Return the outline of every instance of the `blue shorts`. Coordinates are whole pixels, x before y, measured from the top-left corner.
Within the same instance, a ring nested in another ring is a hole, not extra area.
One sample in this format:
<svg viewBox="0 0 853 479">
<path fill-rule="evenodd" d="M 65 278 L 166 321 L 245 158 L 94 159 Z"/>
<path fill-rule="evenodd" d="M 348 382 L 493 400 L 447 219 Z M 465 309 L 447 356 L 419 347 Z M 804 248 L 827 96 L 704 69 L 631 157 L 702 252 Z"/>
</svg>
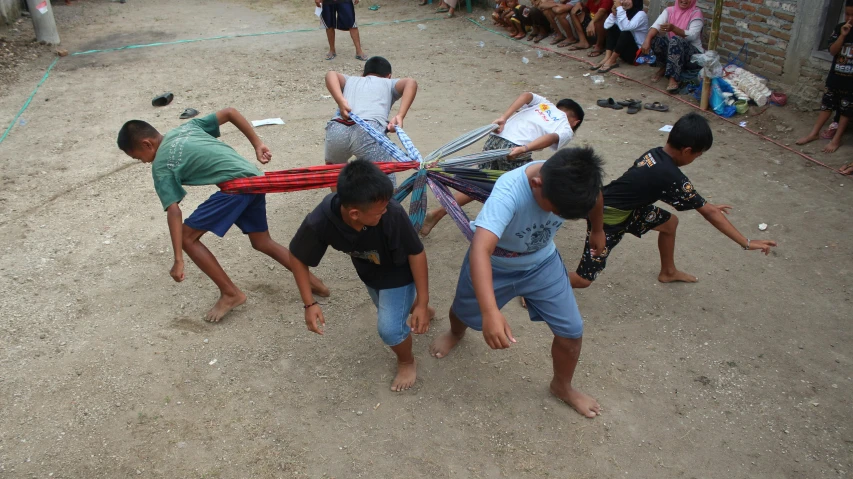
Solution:
<svg viewBox="0 0 853 479">
<path fill-rule="evenodd" d="M 380 337 L 386 345 L 393 347 L 398 345 L 407 339 L 411 332 L 407 321 L 416 296 L 416 288 L 414 282 L 404 286 L 396 288 L 378 290 L 367 287 L 368 292 L 377 310 L 378 318 L 377 327 Z"/>
<path fill-rule="evenodd" d="M 514 298 L 519 296 L 525 298 L 531 321 L 545 321 L 556 336 L 573 339 L 582 337 L 583 329 L 583 321 L 577 306 L 565 267 L 559 253 L 555 252 L 533 270 L 521 271 L 508 270 L 492 265 L 493 283 L 497 307 L 501 308 Z M 470 273 L 469 251 L 464 260 L 459 277 L 454 300 L 451 309 L 460 321 L 472 329 L 482 332 L 482 317 L 479 304 L 476 297 Z"/>
<path fill-rule="evenodd" d="M 354 6 L 351 0 L 327 0 L 323 2 L 321 18 L 323 25 L 326 29 L 336 29 L 346 31 L 357 27 L 355 16 Z"/>
<path fill-rule="evenodd" d="M 220 192 L 216 192 L 196 209 L 183 223 L 187 226 L 198 230 L 211 232 L 220 237 L 224 236 L 232 225 L 237 225 L 244 234 L 268 231 L 264 194 L 227 194 Z"/>
</svg>

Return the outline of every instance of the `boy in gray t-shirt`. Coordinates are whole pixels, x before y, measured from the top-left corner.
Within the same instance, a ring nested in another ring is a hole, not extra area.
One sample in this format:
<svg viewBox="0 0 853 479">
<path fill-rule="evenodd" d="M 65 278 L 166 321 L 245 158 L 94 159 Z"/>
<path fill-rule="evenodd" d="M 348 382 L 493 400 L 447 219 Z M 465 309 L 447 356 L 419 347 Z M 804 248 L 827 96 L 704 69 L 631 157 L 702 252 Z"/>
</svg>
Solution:
<svg viewBox="0 0 853 479">
<path fill-rule="evenodd" d="M 344 164 L 353 156 L 373 162 L 389 161 L 390 157 L 378 143 L 349 118 L 349 113 L 353 112 L 379 131 L 394 131 L 397 126 L 403 127 L 403 121 L 415 97 L 417 90 L 417 82 L 412 78 L 391 79 L 391 65 L 384 57 L 374 56 L 366 61 L 362 77 L 347 76 L 333 71 L 328 72 L 325 79 L 327 88 L 338 105 L 338 110 L 333 118 L 327 123 L 325 142 L 325 164 Z M 389 122 L 388 118 L 392 104 L 401 99 L 399 111 Z M 393 174 L 389 175 L 396 186 L 396 179 Z"/>
</svg>

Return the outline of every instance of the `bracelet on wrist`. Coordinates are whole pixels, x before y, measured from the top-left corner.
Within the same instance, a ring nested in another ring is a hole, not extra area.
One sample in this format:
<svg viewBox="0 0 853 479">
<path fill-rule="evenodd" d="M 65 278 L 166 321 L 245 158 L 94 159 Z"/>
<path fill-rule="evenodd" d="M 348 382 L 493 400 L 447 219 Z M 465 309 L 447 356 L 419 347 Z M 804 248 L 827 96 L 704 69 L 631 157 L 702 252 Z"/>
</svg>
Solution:
<svg viewBox="0 0 853 479">
<path fill-rule="evenodd" d="M 306 310 L 314 306 L 319 304 L 319 302 L 318 301 L 314 301 L 313 303 L 306 305 L 305 305 L 302 307 Z"/>
<path fill-rule="evenodd" d="M 750 248 L 750 241 L 752 241 L 748 238 L 747 237 L 747 242 L 745 246 L 742 246 L 742 249 L 745 250 L 749 250 Z"/>
</svg>

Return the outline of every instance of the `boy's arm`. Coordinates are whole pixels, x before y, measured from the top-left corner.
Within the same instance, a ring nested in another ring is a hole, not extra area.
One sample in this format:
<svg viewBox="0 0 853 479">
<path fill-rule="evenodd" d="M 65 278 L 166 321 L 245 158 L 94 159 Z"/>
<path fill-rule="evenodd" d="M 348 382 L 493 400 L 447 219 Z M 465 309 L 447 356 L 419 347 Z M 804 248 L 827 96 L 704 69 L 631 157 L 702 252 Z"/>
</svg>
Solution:
<svg viewBox="0 0 853 479">
<path fill-rule="evenodd" d="M 497 305 L 494 292 L 491 260 L 491 256 L 496 248 L 499 239 L 497 235 L 482 227 L 478 227 L 475 232 L 470 249 L 470 257 L 471 277 L 476 297 L 480 307 L 482 318 L 484 339 L 492 349 L 504 349 L 516 342 L 506 319 L 500 311 Z"/>
<path fill-rule="evenodd" d="M 399 80 L 398 80 L 395 86 L 396 91 L 401 94 L 400 107 L 397 115 L 394 116 L 390 121 L 388 125 L 388 130 L 392 132 L 396 131 L 397 126 L 402 127 L 404 119 L 415 98 L 417 92 L 418 86 L 417 82 L 411 78 L 404 78 Z"/>
<path fill-rule="evenodd" d="M 183 257 L 182 248 L 182 212 L 178 203 L 173 203 L 166 209 L 167 215 L 167 221 L 174 253 L 174 264 L 169 273 L 176 282 L 182 282 L 185 278 Z"/>
<path fill-rule="evenodd" d="M 343 94 L 343 89 L 346 79 L 342 74 L 332 71 L 330 71 L 326 74 L 325 81 L 327 89 L 337 104 L 339 108 L 341 118 L 348 120 L 351 109 Z"/>
<path fill-rule="evenodd" d="M 310 274 L 308 267 L 292 254 L 290 267 L 298 287 L 304 306 L 304 319 L 309 330 L 323 336 L 325 321 L 321 306 L 314 300 L 311 289 Z"/>
<path fill-rule="evenodd" d="M 761 250 L 765 255 L 769 254 L 771 247 L 775 247 L 777 243 L 771 240 L 752 240 L 747 238 L 734 227 L 725 216 L 730 211 L 731 207 L 727 205 L 715 205 L 708 203 L 696 210 L 708 221 L 708 222 L 743 248 L 749 250 Z"/>
<path fill-rule="evenodd" d="M 845 41 L 847 35 L 851 29 L 851 23 L 846 23 L 841 26 L 840 34 L 836 40 L 831 44 L 829 48 L 829 52 L 834 56 L 838 54 L 841 50 Z"/>
<path fill-rule="evenodd" d="M 589 240 L 591 249 L 591 255 L 595 257 L 599 256 L 604 250 L 606 247 L 606 238 L 603 229 L 603 193 L 599 192 L 598 198 L 596 203 L 590 211 L 588 217 L 591 224 L 590 236 Z"/>
<path fill-rule="evenodd" d="M 233 124 L 239 131 L 245 135 L 255 149 L 257 159 L 260 163 L 265 164 L 271 160 L 272 156 L 269 149 L 258 136 L 249 122 L 241 113 L 234 108 L 231 107 L 221 110 L 216 113 L 217 120 L 220 125 L 229 122 Z"/>
<path fill-rule="evenodd" d="M 411 328 L 415 334 L 424 334 L 429 330 L 430 316 L 428 309 L 429 297 L 428 274 L 428 265 L 425 251 L 421 251 L 421 253 L 408 256 L 408 261 L 412 272 L 417 293 L 416 301 L 412 311 L 412 321 Z"/>
<path fill-rule="evenodd" d="M 530 92 L 524 92 L 516 99 L 504 113 L 504 114 L 493 122 L 499 126 L 495 131 L 495 133 L 500 133 L 503 129 L 506 121 L 523 106 L 530 103 L 533 99 L 533 94 Z"/>
<path fill-rule="evenodd" d="M 537 151 L 548 147 L 559 142 L 560 136 L 556 133 L 548 133 L 537 138 L 526 145 L 519 146 L 512 149 L 508 156 L 510 158 L 514 158 L 519 155 L 532 151 Z"/>
</svg>

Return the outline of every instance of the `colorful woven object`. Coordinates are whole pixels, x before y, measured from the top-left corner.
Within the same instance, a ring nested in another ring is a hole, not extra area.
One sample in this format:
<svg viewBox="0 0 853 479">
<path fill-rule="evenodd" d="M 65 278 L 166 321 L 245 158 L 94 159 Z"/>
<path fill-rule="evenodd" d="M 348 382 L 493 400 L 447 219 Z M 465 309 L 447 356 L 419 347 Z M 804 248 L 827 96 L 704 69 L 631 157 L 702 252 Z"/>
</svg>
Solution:
<svg viewBox="0 0 853 479">
<path fill-rule="evenodd" d="M 336 165 L 320 165 L 273 172 L 268 172 L 261 176 L 234 179 L 217 185 L 223 193 L 233 194 L 250 193 L 270 193 L 289 192 L 322 188 L 336 187 L 338 177 L 341 170 L 345 165 L 338 164 Z M 412 161 L 402 162 L 391 162 L 375 163 L 382 171 L 388 174 L 418 168 L 421 163 Z"/>
</svg>

